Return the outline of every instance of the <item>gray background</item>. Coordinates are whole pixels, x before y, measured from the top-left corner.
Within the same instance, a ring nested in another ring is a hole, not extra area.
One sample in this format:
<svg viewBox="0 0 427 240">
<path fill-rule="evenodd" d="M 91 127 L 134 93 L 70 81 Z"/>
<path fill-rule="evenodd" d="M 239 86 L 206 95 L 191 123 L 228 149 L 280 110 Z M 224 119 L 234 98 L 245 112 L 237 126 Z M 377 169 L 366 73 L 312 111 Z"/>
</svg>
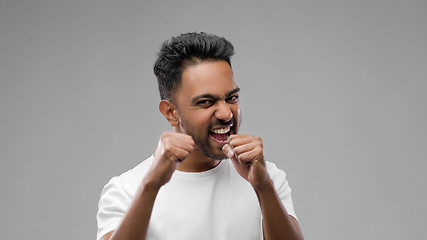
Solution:
<svg viewBox="0 0 427 240">
<path fill-rule="evenodd" d="M 320 1 L 170 1 L 115 1 L 1 0 L 0 5 L 0 160 L 0 217 L 0 239 L 94 239 L 96 232 L 95 214 L 101 189 L 108 180 L 134 166 L 154 151 L 160 132 L 170 129 L 156 108 L 159 99 L 152 67 L 159 44 L 174 34 L 191 31 L 204 31 L 224 36 L 233 42 L 237 53 L 233 60 L 236 79 L 242 89 L 241 98 L 244 118 L 241 132 L 258 135 L 264 138 L 266 158 L 286 171 L 292 188 L 295 207 L 306 239 L 426 239 L 427 127 L 426 98 L 427 90 L 427 2 L 422 0 Z"/>
</svg>

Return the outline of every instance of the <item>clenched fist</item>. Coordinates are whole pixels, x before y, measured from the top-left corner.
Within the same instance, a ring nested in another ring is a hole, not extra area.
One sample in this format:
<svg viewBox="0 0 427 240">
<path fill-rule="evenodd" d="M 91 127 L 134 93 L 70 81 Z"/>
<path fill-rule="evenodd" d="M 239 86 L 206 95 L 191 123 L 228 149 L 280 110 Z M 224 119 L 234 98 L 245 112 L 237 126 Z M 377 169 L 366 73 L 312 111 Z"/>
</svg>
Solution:
<svg viewBox="0 0 427 240">
<path fill-rule="evenodd" d="M 231 159 L 235 168 L 240 175 L 248 181 L 253 186 L 255 190 L 259 190 L 269 183 L 269 176 L 266 170 L 264 157 L 263 152 L 263 146 L 262 139 L 258 137 L 250 135 L 231 135 L 229 143 L 223 146 L 222 150 L 227 157 Z"/>
<path fill-rule="evenodd" d="M 173 173 L 176 169 L 179 163 L 180 162 L 185 160 L 194 149 L 194 142 L 191 136 L 185 134 L 173 132 L 166 132 L 161 135 L 154 157 L 153 163 L 144 181 L 153 183 L 157 186 L 160 187 L 169 181 Z"/>
</svg>

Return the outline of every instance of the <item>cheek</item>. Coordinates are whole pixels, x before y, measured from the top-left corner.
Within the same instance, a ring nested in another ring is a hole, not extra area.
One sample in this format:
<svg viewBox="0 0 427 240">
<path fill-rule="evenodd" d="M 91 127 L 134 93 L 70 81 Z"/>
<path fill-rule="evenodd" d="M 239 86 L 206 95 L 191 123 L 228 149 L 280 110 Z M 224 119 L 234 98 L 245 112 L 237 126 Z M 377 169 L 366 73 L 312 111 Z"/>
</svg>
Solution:
<svg viewBox="0 0 427 240">
<path fill-rule="evenodd" d="M 212 116 L 213 116 L 213 112 L 211 111 L 200 111 L 200 113 L 195 115 L 194 119 L 200 127 L 206 128 L 210 124 Z M 204 128 L 203 130 L 205 130 Z"/>
<path fill-rule="evenodd" d="M 212 114 L 210 111 L 196 111 L 192 114 L 186 115 L 186 121 L 182 122 L 186 125 L 189 125 L 193 128 L 192 131 L 199 132 L 205 132 L 207 127 L 209 126 Z"/>
</svg>

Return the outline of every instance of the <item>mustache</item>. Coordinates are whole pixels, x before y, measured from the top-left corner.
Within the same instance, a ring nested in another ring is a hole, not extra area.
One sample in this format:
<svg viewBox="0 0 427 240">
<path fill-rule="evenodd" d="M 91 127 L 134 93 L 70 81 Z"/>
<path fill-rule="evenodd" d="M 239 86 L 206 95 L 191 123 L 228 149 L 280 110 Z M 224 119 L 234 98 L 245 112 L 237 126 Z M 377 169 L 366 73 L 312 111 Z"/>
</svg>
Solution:
<svg viewBox="0 0 427 240">
<path fill-rule="evenodd" d="M 228 125 L 234 125 L 234 119 L 229 119 L 231 120 L 227 121 L 216 119 L 216 120 L 213 124 L 212 122 L 212 126 L 216 126 L 223 125 L 227 126 Z"/>
</svg>

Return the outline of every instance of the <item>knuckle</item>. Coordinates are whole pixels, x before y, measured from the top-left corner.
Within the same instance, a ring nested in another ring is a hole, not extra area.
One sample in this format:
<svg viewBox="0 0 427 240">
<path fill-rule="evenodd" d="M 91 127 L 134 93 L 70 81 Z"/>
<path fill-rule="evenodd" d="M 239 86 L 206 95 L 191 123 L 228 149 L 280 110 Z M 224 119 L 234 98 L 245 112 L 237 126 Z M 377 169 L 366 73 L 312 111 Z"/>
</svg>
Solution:
<svg viewBox="0 0 427 240">
<path fill-rule="evenodd" d="M 263 141 L 261 137 L 256 137 L 256 141 L 260 147 L 263 147 Z"/>
<path fill-rule="evenodd" d="M 163 139 L 166 138 L 171 134 L 168 132 L 163 132 L 161 135 L 162 140 Z"/>
<path fill-rule="evenodd" d="M 256 156 L 263 154 L 263 150 L 262 146 L 259 145 L 255 147 L 254 150 L 255 155 L 258 155 Z"/>
<path fill-rule="evenodd" d="M 163 141 L 163 146 L 165 151 L 170 151 L 171 147 L 171 144 L 167 141 Z"/>
<path fill-rule="evenodd" d="M 163 133 L 160 137 L 160 143 L 163 145 L 167 145 L 167 144 L 169 141 L 169 137 L 167 133 Z"/>
</svg>

